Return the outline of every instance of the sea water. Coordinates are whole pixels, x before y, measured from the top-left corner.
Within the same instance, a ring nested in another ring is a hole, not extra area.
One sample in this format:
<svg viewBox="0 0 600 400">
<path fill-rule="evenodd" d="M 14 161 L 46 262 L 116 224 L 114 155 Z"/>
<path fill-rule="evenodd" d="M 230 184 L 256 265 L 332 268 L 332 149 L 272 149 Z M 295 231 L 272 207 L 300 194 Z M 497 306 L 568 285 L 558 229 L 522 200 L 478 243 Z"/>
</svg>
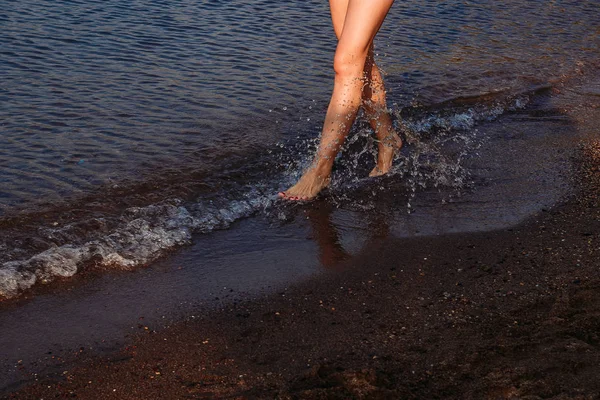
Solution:
<svg viewBox="0 0 600 400">
<path fill-rule="evenodd" d="M 331 64 L 335 43 L 326 1 L 131 1 L 22 1 L 8 1 L 0 16 L 0 298 L 13 297 L 37 284 L 93 267 L 131 269 L 148 264 L 172 250 L 192 242 L 195 234 L 208 234 L 257 213 L 285 223 L 297 217 L 298 209 L 277 203 L 273 194 L 291 185 L 306 167 L 316 146 L 333 79 Z M 389 107 L 406 143 L 390 176 L 374 180 L 364 179 L 373 165 L 375 144 L 364 120 L 359 118 L 335 167 L 332 186 L 321 200 L 345 211 L 341 219 L 359 220 L 366 211 L 385 209 L 395 234 L 431 234 L 496 227 L 516 222 L 558 200 L 567 190 L 560 185 L 525 182 L 517 178 L 530 172 L 531 163 L 512 170 L 501 185 L 488 184 L 499 176 L 489 166 L 510 165 L 531 153 L 536 131 L 527 127 L 523 135 L 533 141 L 520 143 L 520 135 L 506 136 L 501 118 L 540 106 L 552 120 L 555 109 L 541 106 L 561 82 L 597 74 L 598 35 L 598 4 L 595 0 L 538 2 L 509 1 L 447 2 L 434 0 L 395 2 L 376 41 L 377 60 L 385 74 Z M 482 197 L 462 204 L 462 211 L 452 214 L 437 208 L 441 203 L 456 202 L 468 190 Z M 511 154 L 494 153 L 498 143 L 516 146 Z M 497 204 L 499 189 L 508 200 Z M 526 123 L 513 120 L 517 131 Z M 487 211 L 478 216 L 484 203 Z"/>
</svg>

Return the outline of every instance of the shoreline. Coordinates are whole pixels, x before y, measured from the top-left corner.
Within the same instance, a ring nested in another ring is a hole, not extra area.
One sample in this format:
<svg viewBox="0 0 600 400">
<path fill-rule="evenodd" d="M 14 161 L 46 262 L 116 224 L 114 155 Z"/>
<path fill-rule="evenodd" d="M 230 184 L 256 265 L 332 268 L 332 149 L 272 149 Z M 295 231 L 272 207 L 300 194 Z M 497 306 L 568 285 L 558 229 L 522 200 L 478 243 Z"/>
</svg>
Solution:
<svg viewBox="0 0 600 400">
<path fill-rule="evenodd" d="M 498 231 L 405 239 L 379 238 L 338 265 L 344 271 L 320 275 L 282 291 L 253 300 L 243 300 L 155 332 L 152 327 L 142 327 L 132 343 L 116 352 L 100 357 L 82 353 L 75 365 L 66 365 L 62 373 L 38 379 L 3 398 L 79 397 L 88 399 L 181 398 L 280 398 L 284 399 L 359 398 L 566 398 L 589 399 L 600 396 L 600 317 L 600 207 L 600 149 L 597 142 L 587 148 L 577 175 L 582 182 L 580 191 L 564 204 L 542 213 L 513 228 Z"/>
</svg>

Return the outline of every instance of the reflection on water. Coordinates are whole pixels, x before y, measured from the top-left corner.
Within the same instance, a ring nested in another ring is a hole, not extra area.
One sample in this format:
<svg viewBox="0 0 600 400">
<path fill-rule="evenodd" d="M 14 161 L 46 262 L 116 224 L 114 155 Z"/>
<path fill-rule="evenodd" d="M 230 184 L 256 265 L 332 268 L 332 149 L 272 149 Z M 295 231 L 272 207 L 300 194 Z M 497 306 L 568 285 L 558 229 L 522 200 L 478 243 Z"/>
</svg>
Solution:
<svg viewBox="0 0 600 400">
<path fill-rule="evenodd" d="M 345 225 L 334 222 L 334 213 L 338 212 L 338 208 L 327 202 L 321 202 L 305 210 L 305 214 L 310 224 L 312 234 L 312 238 L 317 245 L 317 249 L 321 266 L 328 270 L 337 271 L 343 268 L 342 262 L 350 258 L 361 250 L 377 244 L 379 240 L 387 238 L 390 234 L 390 215 L 382 210 L 364 213 L 362 217 L 366 219 L 364 227 L 354 227 L 349 231 L 359 232 L 361 237 L 357 245 L 345 246 L 342 233 Z M 352 218 L 353 223 L 359 222 L 361 218 Z"/>
<path fill-rule="evenodd" d="M 306 212 L 307 217 L 310 223 L 312 230 L 313 239 L 318 245 L 319 260 L 322 266 L 326 268 L 335 270 L 339 263 L 349 257 L 349 255 L 342 245 L 339 234 L 335 226 L 331 220 L 331 216 L 333 208 L 329 203 L 323 205 L 309 208 Z"/>
</svg>

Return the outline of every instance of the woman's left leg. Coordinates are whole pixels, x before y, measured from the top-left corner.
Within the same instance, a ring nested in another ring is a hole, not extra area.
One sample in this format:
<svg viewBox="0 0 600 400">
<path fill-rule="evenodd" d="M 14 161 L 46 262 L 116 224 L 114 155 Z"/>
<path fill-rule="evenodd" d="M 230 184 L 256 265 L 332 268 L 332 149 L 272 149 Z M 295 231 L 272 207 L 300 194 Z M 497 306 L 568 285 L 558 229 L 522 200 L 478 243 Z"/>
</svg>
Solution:
<svg viewBox="0 0 600 400">
<path fill-rule="evenodd" d="M 387 107 L 386 100 L 386 91 L 381 73 L 374 60 L 373 47 L 371 45 L 365 67 L 365 75 L 366 83 L 363 88 L 362 97 L 363 101 L 362 105 L 366 116 L 378 140 L 378 147 L 376 165 L 369 175 L 370 177 L 386 174 L 391 168 L 394 155 L 403 145 L 402 141 L 393 126 L 392 119 Z"/>
<path fill-rule="evenodd" d="M 334 59 L 334 68 L 335 74 L 334 89 L 327 112 L 319 146 L 314 160 L 310 168 L 305 172 L 296 185 L 284 192 L 280 193 L 281 197 L 297 200 L 307 200 L 315 197 L 329 182 L 333 162 L 353 123 L 361 103 L 362 94 L 364 83 L 364 69 L 373 39 L 384 20 L 394 0 L 348 0 L 343 29 L 340 36 Z M 337 0 L 329 0 L 333 3 Z"/>
</svg>

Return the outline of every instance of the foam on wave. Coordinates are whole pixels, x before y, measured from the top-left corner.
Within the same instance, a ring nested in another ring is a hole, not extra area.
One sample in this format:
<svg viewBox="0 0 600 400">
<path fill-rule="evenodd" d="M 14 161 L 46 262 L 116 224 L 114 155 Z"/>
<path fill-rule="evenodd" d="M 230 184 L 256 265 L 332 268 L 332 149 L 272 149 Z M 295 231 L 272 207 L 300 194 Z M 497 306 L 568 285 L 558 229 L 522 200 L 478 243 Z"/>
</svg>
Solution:
<svg viewBox="0 0 600 400">
<path fill-rule="evenodd" d="M 257 197 L 249 200 L 231 200 L 224 208 L 214 204 L 195 204 L 195 215 L 178 200 L 173 200 L 159 204 L 142 207 L 128 208 L 124 214 L 125 222 L 119 226 L 111 233 L 99 239 L 77 246 L 70 244 L 53 247 L 26 260 L 6 262 L 0 266 L 0 296 L 10 298 L 38 283 L 46 283 L 56 278 L 63 278 L 73 276 L 83 267 L 91 264 L 102 267 L 125 269 L 130 269 L 150 263 L 163 255 L 170 250 L 189 243 L 194 232 L 206 232 L 226 228 L 233 222 L 251 214 L 264 205 L 269 199 Z"/>
</svg>

